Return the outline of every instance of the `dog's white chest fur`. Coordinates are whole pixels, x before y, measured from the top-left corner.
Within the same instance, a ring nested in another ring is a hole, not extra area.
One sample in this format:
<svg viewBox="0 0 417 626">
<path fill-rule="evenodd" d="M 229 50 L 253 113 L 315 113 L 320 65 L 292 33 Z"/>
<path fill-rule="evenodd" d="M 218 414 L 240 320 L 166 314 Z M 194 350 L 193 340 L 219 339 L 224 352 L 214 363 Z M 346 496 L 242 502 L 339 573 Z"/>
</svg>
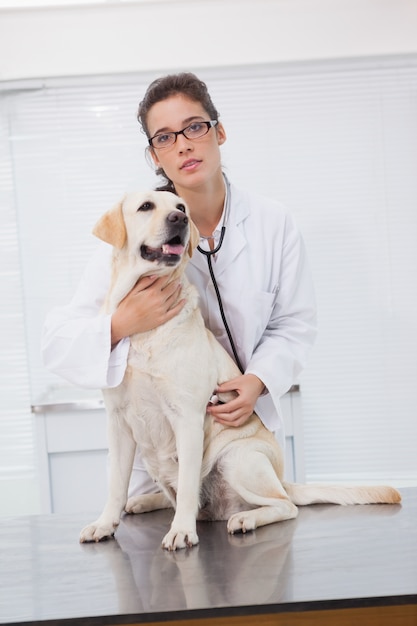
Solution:
<svg viewBox="0 0 417 626">
<path fill-rule="evenodd" d="M 115 389 L 103 390 L 106 406 L 110 420 L 116 420 L 130 430 L 150 474 L 154 480 L 176 489 L 177 475 L 177 450 L 174 430 L 179 421 L 188 423 L 191 431 L 197 424 L 202 433 L 206 406 L 218 382 L 215 367 L 209 372 L 208 364 L 213 362 L 214 357 L 209 332 L 205 328 L 198 306 L 198 295 L 195 287 L 185 282 L 182 290 L 188 301 L 181 313 L 168 323 L 151 331 L 135 335 L 131 339 L 127 368 L 122 383 Z M 196 375 L 202 368 L 206 371 L 204 377 Z"/>
</svg>

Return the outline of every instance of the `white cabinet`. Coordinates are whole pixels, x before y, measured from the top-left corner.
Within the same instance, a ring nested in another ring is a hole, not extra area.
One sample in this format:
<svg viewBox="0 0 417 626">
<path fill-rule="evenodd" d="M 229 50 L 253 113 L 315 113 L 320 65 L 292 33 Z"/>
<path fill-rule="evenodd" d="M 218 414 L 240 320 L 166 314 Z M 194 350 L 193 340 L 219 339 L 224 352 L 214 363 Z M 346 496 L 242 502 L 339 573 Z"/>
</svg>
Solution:
<svg viewBox="0 0 417 626">
<path fill-rule="evenodd" d="M 51 393 L 39 404 L 33 406 L 32 410 L 36 417 L 36 425 L 39 463 L 42 512 L 70 513 L 75 512 L 99 512 L 105 503 L 107 492 L 107 464 L 108 450 L 106 428 L 107 421 L 103 401 L 97 393 L 92 394 L 77 390 L 58 390 Z"/>
<path fill-rule="evenodd" d="M 304 442 L 302 403 L 300 385 L 293 385 L 289 391 L 281 399 L 281 405 L 284 419 L 286 439 L 285 462 L 285 479 L 290 482 L 305 482 Z"/>
<path fill-rule="evenodd" d="M 74 390 L 70 394 L 61 390 L 49 394 L 45 400 L 31 408 L 36 418 L 42 505 L 42 512 L 65 513 L 88 512 L 100 512 L 105 502 L 107 493 L 107 447 L 106 418 L 103 401 L 95 394 Z M 291 481 L 303 482 L 304 478 L 304 462 L 301 400 L 298 386 L 294 386 L 282 399 L 286 430 L 286 478 Z"/>
</svg>

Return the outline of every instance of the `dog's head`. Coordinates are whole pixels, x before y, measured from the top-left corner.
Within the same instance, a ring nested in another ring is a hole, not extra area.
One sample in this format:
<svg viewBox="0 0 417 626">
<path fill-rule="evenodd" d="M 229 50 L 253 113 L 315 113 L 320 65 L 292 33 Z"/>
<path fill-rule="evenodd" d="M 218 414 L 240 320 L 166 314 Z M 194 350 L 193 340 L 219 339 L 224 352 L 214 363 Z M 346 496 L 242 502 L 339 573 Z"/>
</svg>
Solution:
<svg viewBox="0 0 417 626">
<path fill-rule="evenodd" d="M 119 203 L 101 217 L 93 229 L 93 233 L 99 238 L 120 250 L 126 250 L 129 256 L 133 255 L 143 262 L 143 274 L 147 272 L 164 271 L 168 268 L 173 268 L 179 265 L 182 259 L 191 256 L 199 240 L 199 232 L 191 220 L 188 208 L 183 200 L 173 193 L 160 191 L 130 192 Z"/>
</svg>

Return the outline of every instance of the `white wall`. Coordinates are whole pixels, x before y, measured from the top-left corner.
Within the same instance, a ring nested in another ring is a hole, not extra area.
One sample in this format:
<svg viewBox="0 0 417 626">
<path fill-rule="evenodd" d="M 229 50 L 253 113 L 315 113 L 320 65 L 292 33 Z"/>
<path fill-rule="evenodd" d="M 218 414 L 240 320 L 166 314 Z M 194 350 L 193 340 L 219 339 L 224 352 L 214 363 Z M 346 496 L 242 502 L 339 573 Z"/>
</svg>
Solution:
<svg viewBox="0 0 417 626">
<path fill-rule="evenodd" d="M 0 81 L 32 78 L 106 74 L 192 67 L 209 67 L 294 61 L 412 53 L 417 51 L 417 0 L 255 0 L 139 0 L 127 3 L 116 2 L 60 7 L 0 9 Z"/>
</svg>

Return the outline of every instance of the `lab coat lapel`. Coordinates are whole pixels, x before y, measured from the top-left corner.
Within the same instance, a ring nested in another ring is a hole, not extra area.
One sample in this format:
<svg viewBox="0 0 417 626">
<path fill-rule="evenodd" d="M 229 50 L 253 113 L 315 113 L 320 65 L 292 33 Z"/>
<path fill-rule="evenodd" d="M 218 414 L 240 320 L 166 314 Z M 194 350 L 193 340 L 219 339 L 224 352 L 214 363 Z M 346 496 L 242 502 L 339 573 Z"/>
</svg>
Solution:
<svg viewBox="0 0 417 626">
<path fill-rule="evenodd" d="M 223 245 L 217 256 L 215 267 L 215 272 L 218 277 L 226 270 L 228 266 L 232 264 L 241 251 L 244 249 L 247 244 L 246 239 L 241 228 L 237 224 L 229 222 L 226 229 Z"/>
</svg>

